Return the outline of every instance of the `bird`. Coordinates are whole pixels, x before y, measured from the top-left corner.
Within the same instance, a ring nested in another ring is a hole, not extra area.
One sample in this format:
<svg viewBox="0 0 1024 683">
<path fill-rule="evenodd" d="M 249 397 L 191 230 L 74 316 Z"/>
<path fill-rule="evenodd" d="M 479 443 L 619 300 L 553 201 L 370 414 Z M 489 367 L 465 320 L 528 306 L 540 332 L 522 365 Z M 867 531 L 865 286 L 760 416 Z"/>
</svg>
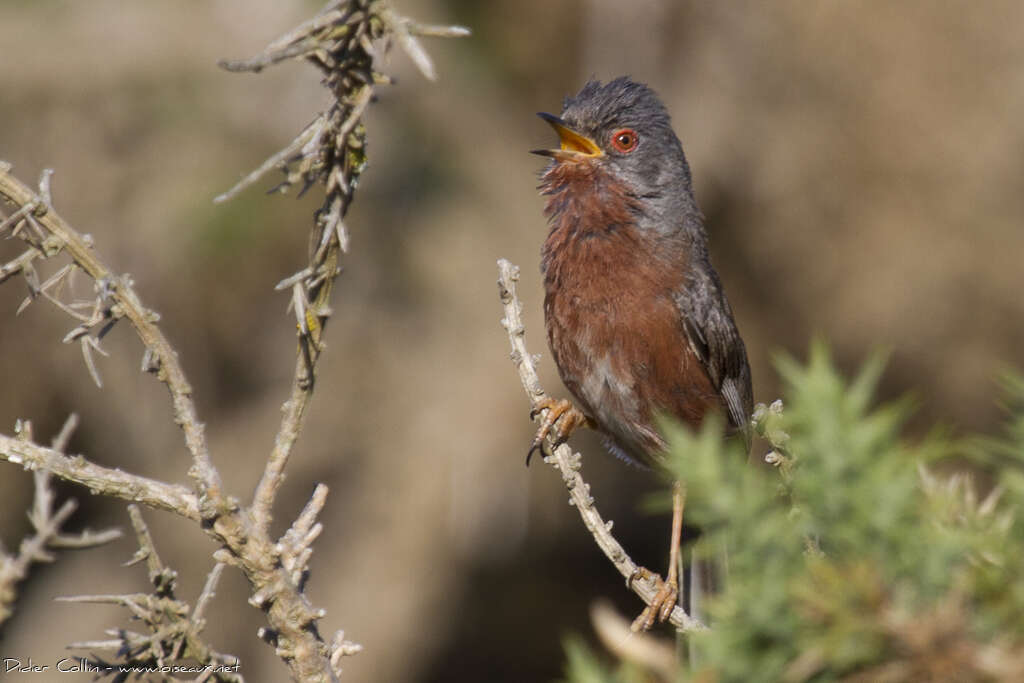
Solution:
<svg viewBox="0 0 1024 683">
<path fill-rule="evenodd" d="M 559 134 L 559 148 L 531 150 L 550 160 L 539 182 L 549 229 L 541 251 L 545 325 L 549 347 L 563 383 L 575 400 L 544 398 L 530 416 L 546 411 L 527 456 L 541 449 L 548 433 L 560 444 L 583 425 L 600 432 L 609 451 L 623 460 L 651 469 L 664 469 L 666 442 L 657 427 L 658 416 L 664 413 L 696 429 L 713 412 L 725 416 L 727 438 L 738 438 L 749 451 L 752 380 L 747 354 L 719 276 L 710 261 L 704 218 L 695 198 L 689 166 L 664 104 L 650 87 L 625 76 L 604 83 L 590 79 L 575 96 L 566 97 L 560 115 L 537 113 Z M 673 519 L 666 579 L 641 568 L 632 578 L 652 577 L 658 586 L 654 599 L 633 623 L 633 630 L 647 630 L 668 618 L 680 595 L 678 562 L 686 484 L 676 478 L 673 485 Z"/>
</svg>

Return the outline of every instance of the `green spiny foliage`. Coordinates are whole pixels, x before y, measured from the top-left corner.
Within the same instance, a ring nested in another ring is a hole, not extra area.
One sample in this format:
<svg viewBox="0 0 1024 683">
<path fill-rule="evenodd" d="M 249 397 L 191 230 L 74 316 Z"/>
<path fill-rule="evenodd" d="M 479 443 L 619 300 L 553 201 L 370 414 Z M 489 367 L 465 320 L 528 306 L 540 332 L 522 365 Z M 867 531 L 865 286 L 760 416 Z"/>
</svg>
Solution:
<svg viewBox="0 0 1024 683">
<path fill-rule="evenodd" d="M 722 425 L 709 423 L 697 434 L 671 424 L 664 428 L 671 444 L 671 469 L 688 484 L 686 518 L 706 532 L 694 552 L 728 548 L 726 590 L 710 604 L 711 630 L 692 636 L 696 667 L 679 666 L 678 679 L 708 681 L 997 681 L 1024 680 L 1024 583 L 1019 572 L 1024 554 L 1024 529 L 1014 516 L 1024 501 L 1024 379 L 1005 380 L 1011 420 L 1003 436 L 954 440 L 942 433 L 912 444 L 900 437 L 909 408 L 906 400 L 873 408 L 872 395 L 883 366 L 882 358 L 872 358 L 852 382 L 845 382 L 835 369 L 824 345 L 817 343 L 805 365 L 788 358 L 777 363 L 785 384 L 785 405 L 758 406 L 753 426 L 773 449 L 766 460 L 776 467 L 751 465 L 720 437 Z M 955 456 L 980 462 L 995 482 L 990 492 L 980 497 L 968 474 L 950 474 L 945 462 Z M 624 680 L 620 672 L 597 674 L 585 650 L 573 648 L 569 680 Z"/>
</svg>

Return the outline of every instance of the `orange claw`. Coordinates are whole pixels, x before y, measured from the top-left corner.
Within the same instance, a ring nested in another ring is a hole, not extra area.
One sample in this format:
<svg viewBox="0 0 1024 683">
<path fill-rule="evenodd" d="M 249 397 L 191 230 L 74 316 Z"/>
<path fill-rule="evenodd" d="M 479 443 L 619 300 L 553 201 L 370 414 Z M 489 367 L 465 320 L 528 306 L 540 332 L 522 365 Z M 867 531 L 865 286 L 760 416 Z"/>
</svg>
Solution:
<svg viewBox="0 0 1024 683">
<path fill-rule="evenodd" d="M 649 630 L 656 621 L 661 622 L 667 621 L 678 600 L 679 594 L 678 576 L 679 550 L 681 538 L 683 514 L 686 496 L 685 488 L 681 481 L 676 480 L 673 487 L 673 510 L 672 535 L 670 540 L 669 567 L 666 580 L 642 567 L 638 568 L 626 583 L 628 588 L 635 579 L 654 578 L 658 590 L 651 602 L 634 621 L 631 626 L 633 632 Z"/>
<path fill-rule="evenodd" d="M 546 436 L 555 428 L 555 440 L 556 444 L 564 442 L 578 427 L 591 424 L 590 420 L 568 400 L 564 399 L 556 400 L 549 397 L 545 397 L 539 401 L 530 413 L 530 418 L 534 420 L 541 411 L 548 410 L 537 432 L 526 457 L 526 465 L 529 466 L 530 460 L 535 451 L 540 451 L 543 455 L 543 445 Z"/>
<path fill-rule="evenodd" d="M 651 602 L 632 623 L 631 630 L 635 632 L 649 630 L 656 622 L 663 622 L 668 619 L 678 600 L 679 591 L 677 578 L 671 575 L 675 573 L 670 570 L 668 580 L 662 580 L 660 576 L 640 567 L 634 575 L 639 578 L 653 578 L 657 586 L 657 592 Z"/>
</svg>

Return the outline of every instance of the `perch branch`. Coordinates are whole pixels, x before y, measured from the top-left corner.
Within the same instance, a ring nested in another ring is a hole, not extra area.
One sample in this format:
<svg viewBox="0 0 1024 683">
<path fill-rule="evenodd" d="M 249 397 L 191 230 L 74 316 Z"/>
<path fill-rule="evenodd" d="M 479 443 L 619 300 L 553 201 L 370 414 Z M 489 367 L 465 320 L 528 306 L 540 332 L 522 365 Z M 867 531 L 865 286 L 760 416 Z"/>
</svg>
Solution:
<svg viewBox="0 0 1024 683">
<path fill-rule="evenodd" d="M 570 495 L 570 501 L 577 509 L 584 523 L 600 548 L 638 596 L 649 606 L 655 596 L 657 589 L 651 580 L 628 580 L 636 575 L 638 566 L 628 555 L 611 533 L 612 522 L 603 520 L 594 503 L 590 488 L 581 475 L 581 455 L 571 450 L 567 444 L 556 445 L 550 433 L 546 439 L 552 456 L 543 459 L 559 471 Z M 502 258 L 498 262 L 499 276 L 498 285 L 505 316 L 501 323 L 508 333 L 512 351 L 511 355 L 532 408 L 538 408 L 546 395 L 540 384 L 533 357 L 526 351 L 525 332 L 522 321 L 522 310 L 515 287 L 519 277 L 519 268 Z M 706 628 L 700 621 L 690 616 L 681 607 L 675 606 L 668 620 L 680 631 L 692 631 Z M 542 420 L 546 410 L 536 417 Z"/>
</svg>

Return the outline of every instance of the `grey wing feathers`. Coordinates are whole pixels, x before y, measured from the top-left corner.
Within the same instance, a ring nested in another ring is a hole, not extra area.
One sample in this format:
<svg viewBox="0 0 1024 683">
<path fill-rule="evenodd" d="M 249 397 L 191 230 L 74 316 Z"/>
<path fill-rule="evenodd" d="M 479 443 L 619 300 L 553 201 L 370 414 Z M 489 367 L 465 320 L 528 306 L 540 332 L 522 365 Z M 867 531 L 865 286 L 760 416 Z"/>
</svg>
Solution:
<svg viewBox="0 0 1024 683">
<path fill-rule="evenodd" d="M 691 347 L 700 359 L 713 383 L 717 386 L 726 405 L 731 425 L 744 435 L 748 449 L 750 445 L 750 418 L 753 408 L 751 377 L 745 347 L 736 327 L 730 308 L 717 277 L 710 268 L 694 270 L 687 291 L 678 293 L 676 300 L 681 312 Z"/>
</svg>

